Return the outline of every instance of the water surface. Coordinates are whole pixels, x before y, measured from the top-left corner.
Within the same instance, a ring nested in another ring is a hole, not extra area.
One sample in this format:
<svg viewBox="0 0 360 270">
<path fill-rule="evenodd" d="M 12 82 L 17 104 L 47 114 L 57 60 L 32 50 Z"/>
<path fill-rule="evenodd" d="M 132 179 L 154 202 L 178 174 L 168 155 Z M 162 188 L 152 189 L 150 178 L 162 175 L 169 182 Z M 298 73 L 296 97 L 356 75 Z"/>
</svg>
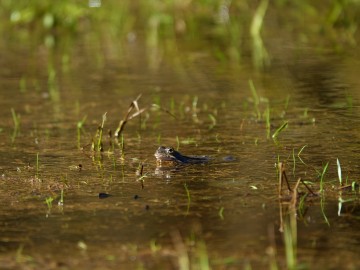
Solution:
<svg viewBox="0 0 360 270">
<path fill-rule="evenodd" d="M 224 269 L 268 269 L 273 262 L 281 269 L 287 269 L 286 246 L 281 228 L 286 227 L 292 232 L 297 263 L 307 269 L 355 269 L 360 266 L 357 257 L 360 247 L 358 196 L 356 192 L 339 192 L 336 159 L 340 159 L 343 179 L 349 183 L 359 180 L 359 84 L 357 78 L 359 59 L 357 55 L 320 55 L 312 50 L 288 48 L 274 58 L 272 67 L 262 72 L 255 71 L 246 63 L 241 67 L 219 62 L 202 52 L 182 53 L 178 59 L 166 59 L 156 66 L 140 44 L 130 44 L 125 48 L 127 61 L 118 61 L 117 56 L 110 53 L 99 64 L 89 43 L 75 56 L 67 70 L 42 51 L 35 51 L 35 57 L 21 46 L 1 53 L 0 90 L 1 109 L 0 198 L 0 263 L 4 269 L 82 269 L 129 269 L 134 268 L 157 269 L 177 269 L 182 267 Z M 297 213 L 291 212 L 287 204 L 279 202 L 276 163 L 286 162 L 286 171 L 292 187 L 299 177 L 307 181 L 315 193 L 319 191 L 320 174 L 328 161 L 329 166 L 324 179 L 324 196 L 307 201 Z M 213 156 L 211 163 L 170 170 L 157 170 L 153 154 L 159 145 L 175 146 L 184 154 Z M 120 120 L 124 118 L 130 104 L 140 93 L 139 106 L 146 109 L 141 115 L 128 121 L 124 131 L 124 152 L 119 143 L 107 137 L 108 129 L 114 132 Z M 90 145 L 105 112 L 107 116 L 104 129 L 103 153 L 92 152 Z M 11 114 L 11 108 L 20 116 L 20 127 L 16 131 Z M 275 141 L 270 136 L 285 122 L 289 123 Z M 258 106 L 248 84 L 250 79 L 254 83 L 259 100 Z M 77 123 L 87 116 L 78 142 Z M 270 129 L 266 127 L 266 109 L 270 112 Z M 143 164 L 143 177 L 136 176 L 136 171 Z M 99 193 L 111 194 L 109 198 L 99 199 Z M 234 161 L 222 161 L 225 156 L 232 156 Z M 59 204 L 62 190 L 64 197 L 63 205 Z M 52 207 L 45 202 L 53 197 Z M 21 80 L 25 81 L 27 87 L 21 87 Z M 339 199 L 348 200 L 339 206 Z M 80 163 L 83 169 L 75 170 Z"/>
</svg>

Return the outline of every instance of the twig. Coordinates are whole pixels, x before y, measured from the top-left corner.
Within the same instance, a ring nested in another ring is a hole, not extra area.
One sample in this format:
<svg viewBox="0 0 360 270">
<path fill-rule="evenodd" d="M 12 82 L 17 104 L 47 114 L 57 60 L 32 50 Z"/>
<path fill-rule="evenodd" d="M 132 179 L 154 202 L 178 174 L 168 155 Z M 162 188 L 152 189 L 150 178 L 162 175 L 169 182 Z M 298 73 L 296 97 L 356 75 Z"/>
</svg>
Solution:
<svg viewBox="0 0 360 270">
<path fill-rule="evenodd" d="M 138 104 L 138 100 L 140 99 L 141 95 L 141 93 L 136 99 L 132 101 L 125 116 L 119 123 L 119 125 L 115 132 L 115 137 L 119 138 L 124 129 L 126 124 L 128 120 L 130 120 L 135 117 L 139 115 L 144 111 L 147 109 L 145 108 L 144 108 L 140 110 Z M 131 111 L 135 108 L 138 111 L 134 113 L 134 114 L 130 116 Z"/>
</svg>

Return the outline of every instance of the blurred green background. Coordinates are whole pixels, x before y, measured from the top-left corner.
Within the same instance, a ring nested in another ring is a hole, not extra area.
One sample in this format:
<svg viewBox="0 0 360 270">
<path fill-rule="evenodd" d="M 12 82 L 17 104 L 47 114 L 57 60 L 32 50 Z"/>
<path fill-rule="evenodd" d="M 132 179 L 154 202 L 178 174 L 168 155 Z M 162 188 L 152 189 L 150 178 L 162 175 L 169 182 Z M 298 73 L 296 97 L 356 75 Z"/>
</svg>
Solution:
<svg viewBox="0 0 360 270">
<path fill-rule="evenodd" d="M 132 1 L 127 0 L 117 1 L 112 0 L 104 1 L 97 0 L 77 1 L 57 0 L 53 1 L 1 0 L 0 17 L 1 21 L 0 28 L 3 46 L 19 44 L 34 48 L 41 46 L 53 48 L 71 60 L 73 43 L 95 43 L 108 45 L 121 56 L 123 44 L 139 40 L 143 41 L 147 48 L 156 48 L 161 46 L 166 57 L 171 57 L 179 51 L 206 51 L 220 61 L 229 61 L 240 65 L 249 54 L 253 64 L 258 68 L 271 64 L 272 46 L 276 46 L 276 39 L 280 42 L 289 42 L 293 46 L 308 46 L 340 52 L 345 51 L 350 46 L 356 46 L 356 35 L 360 12 L 360 0 L 325 0 L 321 1 L 299 0 L 261 0 L 257 1 L 249 0 L 158 0 L 150 1 L 146 0 Z"/>
</svg>

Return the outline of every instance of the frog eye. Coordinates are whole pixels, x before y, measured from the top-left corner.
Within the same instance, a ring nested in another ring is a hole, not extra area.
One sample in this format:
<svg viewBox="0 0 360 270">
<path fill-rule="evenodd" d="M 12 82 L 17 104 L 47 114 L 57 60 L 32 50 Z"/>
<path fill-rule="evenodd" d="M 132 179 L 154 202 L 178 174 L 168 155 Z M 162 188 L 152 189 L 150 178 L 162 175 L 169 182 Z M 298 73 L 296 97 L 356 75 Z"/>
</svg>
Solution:
<svg viewBox="0 0 360 270">
<path fill-rule="evenodd" d="M 174 152 L 174 149 L 170 147 L 169 149 L 168 147 L 168 153 L 170 153 L 170 154 Z"/>
</svg>

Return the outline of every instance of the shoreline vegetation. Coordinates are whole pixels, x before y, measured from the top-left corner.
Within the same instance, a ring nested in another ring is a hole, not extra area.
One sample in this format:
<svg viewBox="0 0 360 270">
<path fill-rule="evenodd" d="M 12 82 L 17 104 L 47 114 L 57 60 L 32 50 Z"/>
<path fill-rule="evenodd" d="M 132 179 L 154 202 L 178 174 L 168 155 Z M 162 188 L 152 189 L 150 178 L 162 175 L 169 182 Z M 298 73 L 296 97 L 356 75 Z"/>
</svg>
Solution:
<svg viewBox="0 0 360 270">
<path fill-rule="evenodd" d="M 271 59 L 274 42 L 288 42 L 297 47 L 311 47 L 321 51 L 343 52 L 356 45 L 357 23 L 360 12 L 360 5 L 355 1 L 322 1 L 315 3 L 311 1 L 262 0 L 256 1 L 205 0 L 197 1 L 127 1 L 61 1 L 52 2 L 32 1 L 31 5 L 25 0 L 15 1 L 1 0 L 2 9 L 0 13 L 1 25 L 0 30 L 5 41 L 11 40 L 29 43 L 35 48 L 39 46 L 61 50 L 65 59 L 72 43 L 83 39 L 106 46 L 114 46 L 121 55 L 123 45 L 142 38 L 149 54 L 160 47 L 164 48 L 165 56 L 177 55 L 179 50 L 205 51 L 220 62 L 229 62 L 241 65 L 245 56 L 250 54 L 254 68 L 263 68 L 271 64 Z"/>
</svg>

